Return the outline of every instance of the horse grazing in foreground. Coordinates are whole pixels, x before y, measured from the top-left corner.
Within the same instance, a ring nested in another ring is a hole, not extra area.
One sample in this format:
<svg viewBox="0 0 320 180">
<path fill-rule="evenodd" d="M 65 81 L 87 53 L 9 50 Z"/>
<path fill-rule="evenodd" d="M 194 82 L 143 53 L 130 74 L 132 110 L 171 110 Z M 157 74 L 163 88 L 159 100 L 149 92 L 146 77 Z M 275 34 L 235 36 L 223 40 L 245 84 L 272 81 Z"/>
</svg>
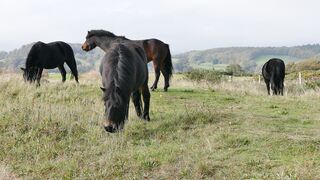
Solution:
<svg viewBox="0 0 320 180">
<path fill-rule="evenodd" d="M 275 58 L 271 59 L 263 65 L 262 72 L 262 74 L 264 78 L 268 92 L 269 96 L 270 94 L 270 85 L 271 83 L 271 88 L 273 92 L 274 95 L 283 95 L 284 82 L 285 72 L 285 65 L 283 61 L 280 59 Z"/>
<path fill-rule="evenodd" d="M 89 51 L 93 49 L 97 46 L 104 50 L 106 53 L 103 58 L 100 65 L 100 73 L 102 77 L 102 81 L 103 87 L 101 88 L 104 94 L 103 98 L 105 107 L 104 127 L 107 132 L 115 132 L 122 129 L 124 125 L 124 121 L 128 118 L 130 95 L 134 104 L 137 115 L 143 119 L 150 121 L 149 113 L 150 99 L 150 94 L 148 86 L 148 76 L 147 61 L 144 50 L 139 46 L 131 42 L 109 43 L 105 44 L 105 38 L 100 37 L 100 34 L 88 33 L 86 40 L 83 46 L 85 51 Z M 141 95 L 142 93 L 144 105 L 143 112 L 142 114 L 142 106 Z"/>
<path fill-rule="evenodd" d="M 36 81 L 38 86 L 40 85 L 40 81 L 43 69 L 52 69 L 58 67 L 60 72 L 62 76 L 62 82 L 66 81 L 66 71 L 64 67 L 64 61 L 68 65 L 77 83 L 78 83 L 78 74 L 76 62 L 74 56 L 73 50 L 72 50 L 71 46 L 64 42 L 59 41 L 53 42 L 47 44 L 39 41 L 33 45 L 28 55 L 26 60 L 26 64 L 25 68 L 20 68 L 24 71 L 23 76 L 25 81 L 33 82 Z"/>
<path fill-rule="evenodd" d="M 169 45 L 157 39 L 134 40 L 132 40 L 128 39 L 123 36 L 117 36 L 114 34 L 108 31 L 100 30 L 93 30 L 88 32 L 89 35 L 91 33 L 99 35 L 100 37 L 104 36 L 104 43 L 103 41 L 104 46 L 109 46 L 109 44 L 111 44 L 115 42 L 126 42 L 128 41 L 136 43 L 139 46 L 143 48 L 146 54 L 148 62 L 153 62 L 154 69 L 155 73 L 155 80 L 152 86 L 151 85 L 151 90 L 153 90 L 157 89 L 157 85 L 159 80 L 160 75 L 160 71 L 163 74 L 165 82 L 164 87 L 164 91 L 167 91 L 168 87 L 170 86 L 169 83 L 171 76 L 172 78 L 172 73 L 173 69 L 171 55 L 169 47 Z M 89 48 L 88 45 L 84 44 L 83 49 L 85 49 Z M 99 40 L 97 40 L 97 43 L 99 43 Z"/>
</svg>

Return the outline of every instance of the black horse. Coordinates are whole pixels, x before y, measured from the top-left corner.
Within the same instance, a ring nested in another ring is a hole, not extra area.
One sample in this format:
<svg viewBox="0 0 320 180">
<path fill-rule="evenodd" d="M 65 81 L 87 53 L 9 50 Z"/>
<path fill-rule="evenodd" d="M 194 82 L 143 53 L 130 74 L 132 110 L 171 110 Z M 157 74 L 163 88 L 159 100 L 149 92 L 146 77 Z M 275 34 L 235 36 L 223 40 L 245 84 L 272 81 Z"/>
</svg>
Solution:
<svg viewBox="0 0 320 180">
<path fill-rule="evenodd" d="M 66 81 L 66 71 L 64 67 L 64 61 L 68 65 L 72 73 L 75 78 L 76 82 L 78 82 L 78 74 L 76 62 L 74 56 L 73 50 L 72 50 L 71 46 L 64 42 L 59 41 L 53 42 L 47 44 L 39 41 L 33 45 L 27 57 L 26 64 L 25 68 L 20 68 L 24 71 L 23 76 L 25 81 L 33 82 L 36 81 L 38 86 L 40 85 L 40 81 L 43 69 L 52 69 L 58 67 L 60 72 L 62 76 L 62 82 Z"/>
<path fill-rule="evenodd" d="M 88 48 L 82 48 L 86 51 L 90 51 L 97 46 L 104 50 L 106 53 L 103 58 L 100 65 L 100 73 L 102 77 L 102 82 L 103 86 L 102 89 L 104 94 L 105 114 L 104 127 L 107 132 L 115 132 L 123 128 L 125 119 L 128 119 L 128 112 L 130 97 L 131 94 L 137 115 L 142 118 L 149 121 L 150 120 L 149 116 L 150 94 L 148 87 L 148 77 L 147 60 L 143 49 L 139 46 L 133 43 L 128 42 L 112 43 L 105 44 L 105 39 L 98 34 L 92 32 L 87 35 L 84 45 Z M 142 114 L 142 107 L 141 94 L 143 95 L 144 106 Z"/>
<path fill-rule="evenodd" d="M 269 96 L 270 94 L 270 85 L 271 83 L 271 88 L 273 92 L 274 95 L 283 95 L 284 82 L 285 72 L 285 65 L 283 61 L 280 59 L 275 58 L 271 59 L 263 65 L 262 72 L 262 74 L 264 78 L 268 92 Z"/>
<path fill-rule="evenodd" d="M 98 35 L 102 37 L 103 35 L 104 39 L 103 45 L 106 46 L 115 42 L 127 42 L 129 41 L 135 43 L 141 47 L 142 48 L 143 48 L 146 54 L 148 62 L 153 62 L 153 64 L 155 72 L 155 80 L 152 86 L 151 85 L 151 90 L 153 90 L 157 89 L 157 86 L 160 75 L 160 71 L 163 74 L 165 82 L 164 87 L 164 91 L 167 91 L 168 87 L 170 86 L 169 83 L 171 76 L 172 78 L 172 73 L 173 69 L 171 55 L 169 47 L 169 45 L 157 39 L 134 40 L 132 40 L 128 39 L 123 36 L 117 36 L 114 34 L 108 31 L 100 30 L 93 30 L 89 32 L 88 33 L 88 34 L 92 33 Z M 89 48 L 88 46 L 84 44 L 83 49 L 85 49 Z M 97 43 L 99 43 L 99 40 L 97 40 Z"/>
</svg>

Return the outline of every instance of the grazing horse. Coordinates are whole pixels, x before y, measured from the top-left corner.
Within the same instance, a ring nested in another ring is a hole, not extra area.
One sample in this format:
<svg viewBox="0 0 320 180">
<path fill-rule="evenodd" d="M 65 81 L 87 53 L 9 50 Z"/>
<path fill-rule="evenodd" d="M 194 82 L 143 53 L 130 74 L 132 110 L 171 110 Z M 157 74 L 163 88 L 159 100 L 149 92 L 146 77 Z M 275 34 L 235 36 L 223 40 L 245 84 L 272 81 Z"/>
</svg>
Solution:
<svg viewBox="0 0 320 180">
<path fill-rule="evenodd" d="M 268 95 L 270 95 L 270 85 L 271 83 L 271 88 L 272 90 L 274 95 L 283 95 L 284 82 L 285 72 L 285 65 L 283 61 L 280 59 L 275 58 L 271 59 L 263 65 L 262 72 L 262 74 L 264 78 L 268 92 Z"/>
<path fill-rule="evenodd" d="M 84 51 L 89 51 L 93 49 L 97 46 L 106 52 L 100 64 L 100 73 L 102 77 L 102 81 L 103 87 L 101 88 L 104 94 L 103 98 L 105 107 L 104 127 L 107 132 L 115 132 L 122 129 L 124 125 L 124 121 L 128 119 L 128 115 L 130 96 L 131 96 L 138 116 L 148 121 L 150 120 L 149 114 L 150 98 L 150 94 L 148 86 L 148 74 L 147 61 L 144 50 L 141 47 L 134 43 L 128 42 L 121 42 L 105 43 L 105 38 L 100 36 L 100 34 L 88 33 L 86 40 L 82 47 Z M 144 107 L 142 113 L 142 108 L 141 93 L 143 97 Z"/>
<path fill-rule="evenodd" d="M 23 76 L 25 81 L 34 82 L 36 79 L 38 87 L 40 85 L 40 81 L 43 69 L 52 69 L 58 67 L 60 72 L 62 76 L 62 82 L 66 81 L 66 71 L 64 68 L 64 61 L 68 65 L 77 83 L 78 83 L 78 74 L 76 62 L 74 56 L 73 50 L 72 50 L 71 46 L 64 42 L 59 41 L 53 42 L 47 44 L 39 41 L 33 45 L 28 55 L 26 60 L 26 64 L 25 68 L 20 69 L 24 71 Z"/>
<path fill-rule="evenodd" d="M 165 82 L 164 87 L 164 91 L 167 91 L 168 87 L 170 86 L 169 83 L 171 76 L 172 78 L 172 73 L 173 69 L 171 55 L 169 47 L 169 45 L 157 39 L 136 40 L 132 40 L 128 39 L 123 36 L 117 36 L 114 34 L 108 31 L 100 30 L 93 30 L 88 32 L 88 36 L 90 33 L 105 37 L 104 46 L 110 46 L 107 44 L 111 44 L 114 42 L 124 42 L 128 41 L 136 43 L 138 45 L 143 48 L 146 54 L 148 62 L 153 62 L 153 64 L 155 72 L 155 80 L 152 86 L 151 85 L 151 90 L 153 90 L 157 89 L 157 85 L 159 80 L 160 75 L 160 71 L 163 74 Z M 82 47 L 85 48 L 87 47 Z"/>
</svg>

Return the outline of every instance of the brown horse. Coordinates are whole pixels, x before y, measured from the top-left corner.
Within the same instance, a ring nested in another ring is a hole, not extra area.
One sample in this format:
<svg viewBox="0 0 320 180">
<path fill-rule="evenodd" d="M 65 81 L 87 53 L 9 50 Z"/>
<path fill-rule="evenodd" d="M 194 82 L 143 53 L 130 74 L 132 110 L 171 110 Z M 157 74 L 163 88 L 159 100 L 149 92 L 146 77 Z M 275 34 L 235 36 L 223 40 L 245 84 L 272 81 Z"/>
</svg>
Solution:
<svg viewBox="0 0 320 180">
<path fill-rule="evenodd" d="M 128 39 L 123 36 L 117 36 L 114 34 L 108 31 L 100 30 L 92 30 L 91 33 L 98 34 L 101 36 L 105 37 L 106 41 L 103 43 L 107 46 L 109 46 L 114 42 L 122 42 L 129 41 L 135 43 L 144 49 L 145 52 L 147 57 L 148 62 L 153 62 L 154 69 L 155 73 L 155 80 L 152 86 L 151 85 L 151 90 L 153 90 L 157 89 L 157 85 L 159 80 L 160 75 L 160 71 L 163 74 L 165 82 L 164 87 L 164 91 L 167 91 L 168 87 L 170 86 L 169 83 L 171 76 L 172 78 L 172 73 L 173 69 L 171 55 L 169 47 L 169 45 L 157 39 L 136 40 L 132 40 Z M 82 48 L 85 49 L 87 45 L 84 44 Z"/>
</svg>

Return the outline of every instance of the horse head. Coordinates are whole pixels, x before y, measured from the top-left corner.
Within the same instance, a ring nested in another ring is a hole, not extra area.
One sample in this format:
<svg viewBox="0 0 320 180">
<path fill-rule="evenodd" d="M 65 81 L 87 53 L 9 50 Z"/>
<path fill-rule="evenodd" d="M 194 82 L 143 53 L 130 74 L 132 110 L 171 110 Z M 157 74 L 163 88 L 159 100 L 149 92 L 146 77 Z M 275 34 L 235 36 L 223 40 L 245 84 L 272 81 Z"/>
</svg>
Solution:
<svg viewBox="0 0 320 180">
<path fill-rule="evenodd" d="M 117 88 L 114 90 L 107 89 L 103 88 L 100 89 L 104 92 L 104 97 L 105 113 L 103 123 L 104 129 L 108 132 L 113 133 L 123 129 L 125 120 L 128 118 L 128 101 L 123 98 L 120 94 L 119 90 Z"/>
<path fill-rule="evenodd" d="M 92 34 L 89 30 L 86 37 L 86 41 L 85 41 L 82 46 L 82 50 L 87 51 L 89 51 L 93 49 L 97 46 L 96 41 L 94 34 Z"/>
<path fill-rule="evenodd" d="M 35 67 L 25 68 L 22 67 L 20 68 L 23 72 L 23 78 L 26 83 L 27 81 L 31 82 L 35 81 L 36 75 L 38 70 L 39 69 Z"/>
</svg>

